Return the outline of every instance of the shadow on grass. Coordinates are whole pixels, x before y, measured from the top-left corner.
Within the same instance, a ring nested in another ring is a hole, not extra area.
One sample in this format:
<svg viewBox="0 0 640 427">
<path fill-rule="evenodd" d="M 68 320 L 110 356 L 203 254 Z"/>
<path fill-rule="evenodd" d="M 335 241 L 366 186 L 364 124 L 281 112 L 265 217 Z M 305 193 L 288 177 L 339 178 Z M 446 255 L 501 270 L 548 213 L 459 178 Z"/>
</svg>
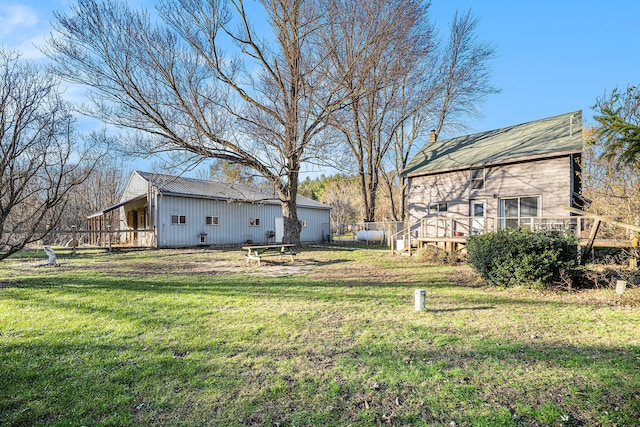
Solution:
<svg viewBox="0 0 640 427">
<path fill-rule="evenodd" d="M 91 297 L 95 291 L 108 291 L 121 292 L 125 295 L 149 295 L 172 298 L 179 296 L 235 298 L 239 300 L 262 299 L 288 301 L 301 301 L 318 300 L 327 302 L 362 301 L 364 305 L 373 302 L 388 306 L 412 305 L 414 289 L 418 286 L 427 290 L 428 309 L 433 311 L 488 310 L 505 305 L 518 306 L 551 306 L 559 309 L 579 305 L 575 302 L 542 300 L 480 292 L 476 289 L 456 286 L 443 277 L 432 278 L 428 282 L 405 280 L 400 283 L 389 282 L 381 284 L 378 280 L 352 279 L 330 281 L 302 276 L 273 277 L 241 274 L 232 276 L 212 277 L 174 274 L 169 282 L 161 276 L 156 278 L 88 277 L 61 277 L 23 278 L 11 283 L 11 289 L 49 289 L 62 294 Z M 19 293 L 9 293 L 4 298 L 32 300 L 35 296 Z M 45 305 L 54 301 L 50 296 L 44 296 L 41 303 Z M 446 306 L 438 309 L 438 304 Z"/>
<path fill-rule="evenodd" d="M 639 348 L 634 336 L 604 338 L 610 330 L 597 325 L 604 313 L 589 313 L 584 325 L 596 328 L 593 336 L 612 345 L 574 345 L 571 337 L 530 338 L 532 333 L 503 333 L 503 329 L 527 330 L 530 321 L 539 321 L 537 329 L 559 320 L 549 312 L 570 311 L 577 303 L 519 298 L 451 284 L 442 272 L 431 273 L 414 264 L 404 265 L 391 260 L 392 269 L 405 269 L 413 273 L 382 282 L 374 277 L 322 279 L 306 275 L 271 277 L 245 273 L 222 276 L 173 272 L 142 277 L 110 276 L 108 271 L 50 271 L 37 277 L 21 277 L 0 293 L 0 302 L 10 302 L 9 320 L 22 316 L 22 324 L 1 329 L 0 425 L 126 425 L 137 424 L 228 425 L 451 425 L 559 425 L 567 417 L 573 424 L 632 425 L 640 416 Z M 484 318 L 494 309 L 502 324 L 487 332 L 467 324 L 475 318 Z M 429 309 L 422 313 L 412 312 L 415 285 L 426 289 Z M 326 260 L 313 256 L 318 265 L 343 266 L 347 259 Z M 44 317 L 41 325 L 29 316 L 39 313 Z M 508 316 L 507 307 L 516 308 L 518 316 Z M 626 330 L 638 320 L 629 316 Z"/>
<path fill-rule="evenodd" d="M 435 313 L 445 312 L 466 311 L 476 311 L 489 310 L 493 310 L 497 307 L 493 306 L 484 306 L 468 307 L 463 307 L 439 309 L 426 308 L 425 310 L 426 312 Z"/>
<path fill-rule="evenodd" d="M 570 416 L 576 426 L 605 421 L 619 425 L 631 425 L 640 417 L 639 382 L 636 365 L 640 350 L 638 346 L 581 346 L 506 340 L 497 345 L 493 338 L 479 338 L 467 328 L 427 327 L 411 322 L 406 327 L 377 331 L 379 324 L 361 320 L 357 326 L 371 335 L 356 338 L 332 324 L 329 336 L 324 325 L 315 326 L 311 319 L 298 328 L 309 329 L 311 343 L 289 335 L 276 345 L 268 336 L 244 333 L 241 325 L 228 325 L 232 330 L 208 330 L 206 339 L 192 340 L 199 327 L 165 318 L 166 325 L 147 330 L 145 336 L 103 338 L 90 333 L 73 339 L 49 331 L 35 338 L 2 344 L 3 362 L 0 373 L 0 421 L 7 425 L 60 424 L 177 424 L 242 425 L 295 424 L 300 417 L 330 425 L 362 423 L 361 416 L 373 417 L 367 425 L 385 425 L 384 416 L 393 413 L 397 418 L 395 425 L 410 425 L 410 418 L 424 423 L 474 425 L 474 419 L 490 420 L 505 411 L 513 418 L 506 425 L 555 425 Z M 546 421 L 541 412 L 549 404 L 558 411 L 556 419 Z M 421 330 L 422 336 L 417 342 L 413 335 Z M 190 329 L 185 336 L 175 330 Z"/>
</svg>

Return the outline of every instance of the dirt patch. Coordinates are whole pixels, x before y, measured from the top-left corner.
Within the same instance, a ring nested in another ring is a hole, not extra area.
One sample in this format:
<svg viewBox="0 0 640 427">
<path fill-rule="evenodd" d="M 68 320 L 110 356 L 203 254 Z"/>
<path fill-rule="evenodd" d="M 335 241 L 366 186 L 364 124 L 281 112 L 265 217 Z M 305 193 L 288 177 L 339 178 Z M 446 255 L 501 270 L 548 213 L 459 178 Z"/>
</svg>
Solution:
<svg viewBox="0 0 640 427">
<path fill-rule="evenodd" d="M 484 286 L 478 274 L 474 272 L 471 268 L 456 268 L 449 273 L 447 277 L 451 282 L 457 285 L 462 286 L 480 287 Z"/>
<path fill-rule="evenodd" d="M 232 251 L 163 250 L 145 253 L 146 255 L 136 254 L 98 255 L 89 262 L 84 262 L 80 259 L 68 258 L 61 261 L 64 268 L 82 271 L 90 271 L 116 277 L 133 277 L 140 278 L 165 274 L 192 275 L 227 276 L 246 274 L 274 277 L 296 275 L 309 273 L 314 267 L 303 261 L 271 260 L 264 261 L 259 267 L 256 262 L 247 263 L 243 253 Z"/>
</svg>

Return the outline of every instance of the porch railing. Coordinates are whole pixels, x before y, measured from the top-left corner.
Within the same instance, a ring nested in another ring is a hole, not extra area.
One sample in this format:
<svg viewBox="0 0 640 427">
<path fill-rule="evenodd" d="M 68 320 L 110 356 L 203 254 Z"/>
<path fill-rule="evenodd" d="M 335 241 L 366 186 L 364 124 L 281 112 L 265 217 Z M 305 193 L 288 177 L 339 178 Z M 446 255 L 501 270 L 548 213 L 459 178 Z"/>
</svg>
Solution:
<svg viewBox="0 0 640 427">
<path fill-rule="evenodd" d="M 590 218 L 575 216 L 525 217 L 465 217 L 431 216 L 420 219 L 412 225 L 391 235 L 390 246 L 392 253 L 405 251 L 411 253 L 411 246 L 418 246 L 420 241 L 428 240 L 433 241 L 440 238 L 444 241 L 464 242 L 467 236 L 478 235 L 506 228 L 516 228 L 527 227 L 533 231 L 554 230 L 573 234 L 580 239 L 591 227 L 594 222 Z"/>
<path fill-rule="evenodd" d="M 457 237 L 482 234 L 496 230 L 496 219 L 489 217 L 427 217 L 420 220 L 420 235 L 417 237 Z"/>
</svg>

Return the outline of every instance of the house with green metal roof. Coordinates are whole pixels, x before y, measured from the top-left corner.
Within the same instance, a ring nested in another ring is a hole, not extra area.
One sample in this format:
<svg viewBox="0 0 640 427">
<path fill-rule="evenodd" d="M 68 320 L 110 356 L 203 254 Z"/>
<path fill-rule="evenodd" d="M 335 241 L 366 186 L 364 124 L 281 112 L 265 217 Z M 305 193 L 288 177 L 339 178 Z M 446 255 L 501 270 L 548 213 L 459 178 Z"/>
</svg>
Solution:
<svg viewBox="0 0 640 427">
<path fill-rule="evenodd" d="M 583 144 L 581 110 L 556 116 L 485 132 L 440 140 L 433 138 L 411 159 L 403 173 L 408 181 L 408 206 L 411 225 L 426 217 L 469 217 L 468 227 L 456 235 L 472 233 L 474 228 L 479 229 L 519 225 L 540 217 L 566 217 L 567 213 L 561 206 L 579 207 L 581 189 L 580 166 Z"/>
</svg>

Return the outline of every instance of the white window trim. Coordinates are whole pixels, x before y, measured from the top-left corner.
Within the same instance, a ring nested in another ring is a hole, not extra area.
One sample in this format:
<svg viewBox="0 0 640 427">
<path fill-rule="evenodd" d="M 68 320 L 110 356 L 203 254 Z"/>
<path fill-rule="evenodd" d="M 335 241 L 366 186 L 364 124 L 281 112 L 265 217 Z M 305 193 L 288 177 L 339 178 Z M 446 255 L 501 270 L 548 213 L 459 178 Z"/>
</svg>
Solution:
<svg viewBox="0 0 640 427">
<path fill-rule="evenodd" d="M 507 220 L 517 220 L 519 225 L 523 218 L 541 218 L 543 210 L 542 202 L 543 204 L 542 195 L 523 195 L 521 196 L 505 197 L 501 197 L 498 202 L 499 214 L 500 227 L 505 227 Z M 525 198 L 538 198 L 537 211 L 535 216 L 521 216 L 521 204 L 520 199 Z M 518 213 L 517 217 L 512 216 L 506 217 L 504 210 L 504 201 L 518 199 Z"/>
<path fill-rule="evenodd" d="M 485 189 L 486 177 L 486 168 L 482 167 L 478 167 L 480 168 L 471 168 L 470 171 L 470 188 L 472 191 L 475 190 L 483 190 Z M 473 177 L 474 171 L 479 171 L 481 170 L 482 171 L 481 176 L 480 178 L 476 177 L 476 178 Z M 474 182 L 479 182 L 477 181 L 481 181 L 482 185 L 476 188 L 474 188 Z"/>
<path fill-rule="evenodd" d="M 207 215 L 205 218 L 205 225 L 208 226 L 219 226 L 219 216 L 215 215 Z M 207 223 L 207 219 L 210 218 L 211 218 L 211 223 Z M 214 221 L 215 218 L 215 223 Z"/>
<path fill-rule="evenodd" d="M 170 220 L 170 224 L 176 226 L 186 226 L 187 224 L 187 216 L 184 214 L 180 214 L 172 213 L 171 216 Z M 173 218 L 175 217 L 179 217 L 177 219 L 178 221 L 177 222 L 173 222 Z M 182 218 L 184 218 L 184 222 L 180 222 L 181 217 Z"/>
<path fill-rule="evenodd" d="M 427 210 L 428 210 L 428 214 L 437 214 L 441 213 L 448 212 L 449 203 L 447 202 L 437 202 L 433 203 L 429 203 Z M 440 209 L 443 204 L 445 207 L 444 211 Z M 437 206 L 436 210 L 432 210 L 432 206 Z"/>
<path fill-rule="evenodd" d="M 251 217 L 249 220 L 249 226 L 252 227 L 260 227 L 260 218 L 256 217 Z"/>
</svg>

